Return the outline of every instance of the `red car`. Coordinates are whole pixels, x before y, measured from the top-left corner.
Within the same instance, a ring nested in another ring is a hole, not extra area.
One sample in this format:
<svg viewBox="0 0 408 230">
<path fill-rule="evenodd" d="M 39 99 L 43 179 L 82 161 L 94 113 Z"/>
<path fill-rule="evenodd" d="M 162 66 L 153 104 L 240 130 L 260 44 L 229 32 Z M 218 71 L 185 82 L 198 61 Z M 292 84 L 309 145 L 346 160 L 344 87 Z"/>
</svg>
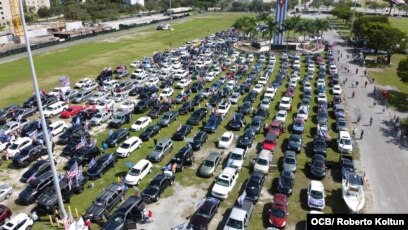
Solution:
<svg viewBox="0 0 408 230">
<path fill-rule="evenodd" d="M 222 71 L 225 71 L 228 67 L 228 65 L 223 64 L 221 67 Z"/>
<path fill-rule="evenodd" d="M 71 106 L 67 109 L 65 110 L 61 113 L 60 118 L 69 118 L 74 116 L 81 112 L 85 108 L 81 105 L 74 105 L 72 106 Z"/>
<path fill-rule="evenodd" d="M 263 143 L 263 149 L 268 150 L 273 152 L 275 150 L 276 146 L 277 142 L 276 144 L 277 136 L 271 133 L 268 133 L 265 138 L 264 142 Z"/>
<path fill-rule="evenodd" d="M 127 70 L 127 66 L 123 64 L 120 65 L 119 64 L 113 72 L 114 74 L 122 72 L 125 70 Z"/>
<path fill-rule="evenodd" d="M 0 225 L 2 225 L 7 221 L 5 220 L 9 220 L 11 218 L 12 214 L 11 210 L 7 207 L 3 205 L 0 204 Z"/>
<path fill-rule="evenodd" d="M 316 61 L 316 64 L 319 65 L 324 63 L 324 60 L 320 57 L 318 57 Z"/>
<path fill-rule="evenodd" d="M 283 194 L 277 193 L 274 196 L 274 200 L 272 208 L 270 211 L 269 218 L 269 222 L 272 226 L 280 229 L 284 229 L 286 225 L 287 217 L 287 207 L 288 203 L 287 196 Z"/>
<path fill-rule="evenodd" d="M 235 74 L 233 71 L 228 71 L 226 74 L 226 78 L 229 79 L 233 78 Z"/>
<path fill-rule="evenodd" d="M 286 130 L 285 129 L 282 122 L 277 120 L 273 120 L 270 126 L 269 127 L 268 133 L 274 134 L 275 136 L 279 137 L 281 133 L 282 133 Z"/>
</svg>

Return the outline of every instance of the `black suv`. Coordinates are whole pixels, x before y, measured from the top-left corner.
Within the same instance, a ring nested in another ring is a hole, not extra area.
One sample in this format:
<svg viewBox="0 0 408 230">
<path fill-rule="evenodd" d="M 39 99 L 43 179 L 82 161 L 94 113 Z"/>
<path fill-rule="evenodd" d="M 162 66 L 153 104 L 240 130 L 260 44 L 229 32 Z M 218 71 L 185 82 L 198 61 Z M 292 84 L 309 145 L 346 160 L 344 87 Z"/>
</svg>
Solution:
<svg viewBox="0 0 408 230">
<path fill-rule="evenodd" d="M 124 184 L 118 183 L 112 183 L 99 195 L 93 203 L 91 207 L 87 209 L 85 216 L 91 220 L 92 221 L 99 221 L 103 219 L 108 217 L 109 213 L 120 201 L 124 199 L 124 196 L 127 190 Z"/>
<path fill-rule="evenodd" d="M 199 131 L 195 136 L 193 139 L 192 143 L 191 143 L 193 150 L 198 151 L 196 150 L 200 150 L 202 145 L 207 142 L 208 138 L 208 137 L 207 133 L 203 131 Z"/>
<path fill-rule="evenodd" d="M 135 196 L 130 196 L 121 206 L 117 208 L 113 214 L 106 223 L 102 227 L 103 230 L 113 230 L 132 229 L 136 229 L 136 222 L 140 221 L 143 216 L 143 212 L 145 208 L 145 205 L 141 197 Z"/>
<path fill-rule="evenodd" d="M 45 173 L 36 178 L 21 192 L 20 193 L 18 197 L 18 203 L 21 204 L 26 205 L 34 203 L 41 194 L 52 185 L 53 179 L 53 175 L 51 171 L 49 171 Z"/>
<path fill-rule="evenodd" d="M 207 114 L 207 110 L 203 108 L 199 108 L 201 109 L 196 110 L 187 121 L 187 124 L 193 125 L 197 125 L 205 118 Z"/>
<path fill-rule="evenodd" d="M 141 194 L 144 201 L 150 202 L 157 202 L 160 198 L 161 193 L 169 186 L 174 184 L 174 176 L 172 172 L 165 171 L 161 174 L 157 174 L 152 180 L 147 188 L 145 188 Z"/>
<path fill-rule="evenodd" d="M 91 179 L 96 179 L 101 177 L 105 171 L 109 169 L 109 167 L 114 167 L 118 160 L 115 154 L 105 154 L 98 158 L 93 166 L 89 167 L 88 166 L 87 176 Z"/>
<path fill-rule="evenodd" d="M 60 135 L 57 143 L 62 145 L 67 144 L 69 139 L 70 139 L 73 134 L 78 132 L 83 131 L 83 129 L 82 125 L 78 124 L 80 125 L 74 125 L 67 129 L 64 133 Z"/>
<path fill-rule="evenodd" d="M 179 110 L 179 114 L 182 115 L 188 114 L 189 112 L 194 111 L 194 103 L 192 101 L 189 101 L 185 102 Z"/>
<path fill-rule="evenodd" d="M 90 135 L 88 132 L 84 131 L 79 131 L 81 132 L 74 133 L 70 138 L 66 146 L 63 148 L 62 153 L 62 154 L 66 156 L 70 156 L 74 154 L 78 147 L 78 145 L 82 140 L 84 137 L 87 143 L 90 141 Z"/>
<path fill-rule="evenodd" d="M 126 129 L 124 127 L 113 132 L 112 135 L 108 136 L 104 143 L 106 143 L 109 147 L 113 147 L 117 146 L 120 142 L 125 140 L 129 138 L 130 136 L 129 131 Z"/>
<path fill-rule="evenodd" d="M 140 136 L 139 136 L 142 141 L 147 141 L 151 139 L 151 138 L 159 133 L 160 133 L 161 127 L 160 125 L 154 124 L 156 125 L 151 125 L 146 128 L 145 131 L 140 134 Z"/>
<path fill-rule="evenodd" d="M 30 145 L 23 149 L 18 153 L 14 156 L 12 161 L 14 167 L 25 167 L 29 165 L 32 162 L 42 156 L 47 154 L 47 150 L 45 146 L 41 145 Z"/>
<path fill-rule="evenodd" d="M 183 171 L 184 167 L 187 166 L 191 166 L 193 162 L 193 150 L 189 144 L 180 149 L 172 159 L 171 162 L 172 164 L 175 163 L 177 164 L 176 170 L 179 172 Z"/>
<path fill-rule="evenodd" d="M 33 164 L 30 169 L 25 172 L 22 176 L 20 180 L 23 183 L 28 183 L 46 172 L 51 170 L 50 162 L 47 160 L 40 160 Z"/>
<path fill-rule="evenodd" d="M 91 145 L 93 146 L 85 146 L 80 148 L 76 150 L 72 157 L 69 159 L 64 167 L 64 169 L 69 170 L 75 162 L 79 165 L 81 165 L 83 166 L 88 163 L 94 158 L 95 158 L 99 155 L 100 151 L 98 147 L 95 145 Z"/>
<path fill-rule="evenodd" d="M 159 104 L 153 107 L 153 109 L 146 115 L 154 119 L 158 117 L 165 112 L 169 111 L 171 107 L 171 104 L 169 103 L 166 102 Z"/>
<path fill-rule="evenodd" d="M 183 125 L 179 127 L 173 135 L 172 138 L 173 140 L 180 141 L 184 140 L 184 139 L 188 134 L 192 132 L 192 127 L 189 125 Z"/>
<path fill-rule="evenodd" d="M 78 177 L 77 180 L 75 176 L 70 183 L 69 179 L 65 179 L 60 180 L 59 184 L 63 201 L 63 202 L 68 203 L 70 202 L 70 199 L 73 194 L 78 194 L 82 192 L 87 181 L 87 177 Z M 58 203 L 58 199 L 57 195 L 53 186 L 51 186 L 47 191 L 38 198 L 37 203 L 37 208 L 40 212 L 50 214 L 54 214 L 57 209 L 59 208 Z"/>
<path fill-rule="evenodd" d="M 194 105 L 198 105 L 203 101 L 204 101 L 205 98 L 201 93 L 196 95 L 195 96 L 192 100 L 192 101 Z"/>
<path fill-rule="evenodd" d="M 239 138 L 237 143 L 237 147 L 245 149 L 251 148 L 252 145 L 255 138 L 255 131 L 253 129 L 249 128 L 245 130 L 243 135 L 240 137 Z"/>
<path fill-rule="evenodd" d="M 142 113 L 146 112 L 149 108 L 153 107 L 156 103 L 156 99 L 152 98 L 145 98 L 138 102 L 136 106 L 135 107 L 134 112 L 137 113 Z"/>
</svg>

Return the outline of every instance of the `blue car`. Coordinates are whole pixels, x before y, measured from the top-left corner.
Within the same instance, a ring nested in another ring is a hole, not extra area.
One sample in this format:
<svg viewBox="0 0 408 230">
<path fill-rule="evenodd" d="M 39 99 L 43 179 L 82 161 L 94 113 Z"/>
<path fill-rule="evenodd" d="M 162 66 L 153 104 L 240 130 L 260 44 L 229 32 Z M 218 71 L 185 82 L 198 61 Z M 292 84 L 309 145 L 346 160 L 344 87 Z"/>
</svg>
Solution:
<svg viewBox="0 0 408 230">
<path fill-rule="evenodd" d="M 293 129 L 293 133 L 300 134 L 302 134 L 304 130 L 305 126 L 303 118 L 297 117 L 299 118 L 296 118 L 293 124 L 292 131 Z"/>
<path fill-rule="evenodd" d="M 218 126 L 221 122 L 221 117 L 213 115 L 212 115 L 207 122 L 204 127 L 204 131 L 208 133 L 214 133 L 218 127 Z"/>
</svg>

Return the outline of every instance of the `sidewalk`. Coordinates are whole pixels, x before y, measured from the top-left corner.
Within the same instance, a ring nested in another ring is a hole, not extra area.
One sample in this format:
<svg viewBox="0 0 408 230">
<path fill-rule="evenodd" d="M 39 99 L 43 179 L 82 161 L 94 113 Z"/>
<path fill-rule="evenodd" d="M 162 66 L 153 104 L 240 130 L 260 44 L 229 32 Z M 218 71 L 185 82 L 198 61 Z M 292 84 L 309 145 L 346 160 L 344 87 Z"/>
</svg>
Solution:
<svg viewBox="0 0 408 230">
<path fill-rule="evenodd" d="M 402 179 L 406 175 L 408 175 L 408 154 L 407 147 L 401 144 L 399 138 L 397 140 L 391 120 L 396 115 L 402 117 L 408 116 L 388 109 L 383 112 L 384 106 L 377 101 L 377 105 L 373 107 L 374 101 L 373 92 L 374 88 L 373 84 L 369 82 L 365 88 L 365 81 L 369 81 L 364 75 L 364 68 L 352 63 L 352 47 L 338 46 L 334 48 L 342 53 L 342 57 L 337 63 L 340 76 L 340 83 L 347 79 L 346 84 L 342 86 L 345 99 L 349 109 L 349 113 L 352 123 L 350 123 L 350 129 L 357 128 L 356 136 L 360 137 L 361 130 L 364 130 L 364 135 L 362 140 L 358 139 L 357 141 L 361 156 L 360 160 L 364 168 L 363 170 L 370 183 L 374 198 L 374 208 L 375 212 L 388 213 L 404 213 L 408 212 L 408 197 L 405 192 L 408 191 L 408 180 Z M 326 39 L 340 41 L 339 35 L 334 31 L 330 31 L 326 33 Z M 352 87 L 352 80 L 359 82 L 358 87 Z M 355 122 L 360 114 L 362 119 L 358 124 Z M 340 67 L 347 66 L 351 71 L 346 71 Z M 373 124 L 369 126 L 370 117 L 373 117 Z M 355 97 L 351 98 L 354 90 Z M 358 74 L 355 73 L 358 67 Z M 346 58 L 348 53 L 349 59 Z"/>
</svg>

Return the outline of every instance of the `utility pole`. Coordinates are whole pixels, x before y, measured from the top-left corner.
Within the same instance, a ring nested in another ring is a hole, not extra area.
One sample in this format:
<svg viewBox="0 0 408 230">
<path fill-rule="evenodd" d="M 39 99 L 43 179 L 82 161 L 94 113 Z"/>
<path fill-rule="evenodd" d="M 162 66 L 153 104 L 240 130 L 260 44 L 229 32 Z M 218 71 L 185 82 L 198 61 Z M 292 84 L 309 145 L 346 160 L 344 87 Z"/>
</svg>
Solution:
<svg viewBox="0 0 408 230">
<path fill-rule="evenodd" d="M 172 15 L 171 4 L 171 0 L 169 0 L 169 5 L 170 13 L 169 11 L 170 17 L 171 22 L 172 20 Z"/>
<path fill-rule="evenodd" d="M 65 210 L 60 189 L 58 176 L 56 170 L 52 153 L 52 145 L 50 140 L 44 115 L 43 110 L 42 102 L 40 96 L 40 92 L 37 79 L 31 50 L 30 43 L 28 36 L 26 23 L 24 13 L 22 0 L 18 0 L 19 2 L 19 7 L 21 16 L 24 35 L 25 41 L 29 62 L 33 84 L 35 90 L 35 94 L 39 111 L 42 128 L 43 132 L 48 155 L 51 168 L 53 175 L 53 180 L 55 192 L 57 193 L 59 207 L 60 211 L 63 215 L 64 223 L 67 217 L 67 214 Z"/>
<path fill-rule="evenodd" d="M 350 34 L 351 34 L 351 30 L 352 31 L 355 18 L 356 6 L 356 1 L 358 0 L 354 0 L 354 8 L 352 17 L 351 28 Z"/>
</svg>

